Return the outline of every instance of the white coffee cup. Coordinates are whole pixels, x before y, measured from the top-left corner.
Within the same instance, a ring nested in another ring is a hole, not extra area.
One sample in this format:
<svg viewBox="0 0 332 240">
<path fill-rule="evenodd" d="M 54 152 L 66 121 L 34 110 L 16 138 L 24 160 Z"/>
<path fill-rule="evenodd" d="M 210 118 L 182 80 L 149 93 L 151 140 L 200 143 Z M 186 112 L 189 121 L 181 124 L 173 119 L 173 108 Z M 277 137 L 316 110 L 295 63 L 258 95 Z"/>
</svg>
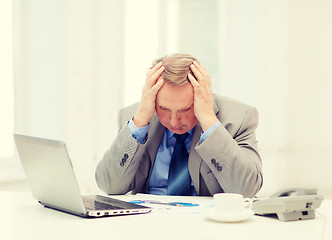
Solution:
<svg viewBox="0 0 332 240">
<path fill-rule="evenodd" d="M 246 210 L 250 210 L 252 205 L 252 199 L 248 198 L 244 198 L 241 194 L 229 193 L 218 193 L 213 195 L 214 209 L 217 214 L 235 214 Z"/>
</svg>

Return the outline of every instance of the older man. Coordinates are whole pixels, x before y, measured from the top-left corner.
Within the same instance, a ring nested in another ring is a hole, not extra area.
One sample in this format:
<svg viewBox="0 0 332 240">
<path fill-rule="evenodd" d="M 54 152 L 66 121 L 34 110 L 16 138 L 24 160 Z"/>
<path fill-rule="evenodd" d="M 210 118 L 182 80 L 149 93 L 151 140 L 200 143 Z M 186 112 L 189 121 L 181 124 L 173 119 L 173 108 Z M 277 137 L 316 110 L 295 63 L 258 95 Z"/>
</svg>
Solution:
<svg viewBox="0 0 332 240">
<path fill-rule="evenodd" d="M 258 114 L 255 108 L 231 99 L 212 94 L 210 75 L 205 68 L 193 56 L 186 54 L 174 54 L 155 61 L 152 68 L 148 71 L 140 102 L 119 111 L 119 131 L 118 135 L 98 165 L 96 172 L 96 180 L 99 187 L 108 194 L 123 194 L 130 191 L 144 193 L 167 195 L 192 195 L 211 196 L 216 193 L 226 192 L 239 193 L 247 197 L 253 197 L 261 188 L 263 179 L 261 161 L 257 148 L 257 142 L 255 133 L 258 123 Z"/>
</svg>

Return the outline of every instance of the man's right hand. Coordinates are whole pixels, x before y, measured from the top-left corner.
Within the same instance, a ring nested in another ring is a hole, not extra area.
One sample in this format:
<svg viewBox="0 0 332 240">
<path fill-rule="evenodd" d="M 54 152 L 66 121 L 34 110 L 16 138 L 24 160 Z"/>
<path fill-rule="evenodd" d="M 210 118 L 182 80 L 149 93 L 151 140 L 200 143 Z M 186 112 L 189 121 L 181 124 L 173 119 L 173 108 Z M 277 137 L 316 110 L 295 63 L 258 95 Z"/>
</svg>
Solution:
<svg viewBox="0 0 332 240">
<path fill-rule="evenodd" d="M 154 115 L 155 111 L 155 104 L 156 96 L 159 90 L 164 84 L 164 80 L 161 75 L 165 68 L 162 66 L 162 62 L 160 62 L 149 70 L 146 76 L 146 81 L 142 91 L 142 96 L 140 104 L 134 116 L 133 121 L 137 128 L 140 128 L 146 126 Z"/>
</svg>

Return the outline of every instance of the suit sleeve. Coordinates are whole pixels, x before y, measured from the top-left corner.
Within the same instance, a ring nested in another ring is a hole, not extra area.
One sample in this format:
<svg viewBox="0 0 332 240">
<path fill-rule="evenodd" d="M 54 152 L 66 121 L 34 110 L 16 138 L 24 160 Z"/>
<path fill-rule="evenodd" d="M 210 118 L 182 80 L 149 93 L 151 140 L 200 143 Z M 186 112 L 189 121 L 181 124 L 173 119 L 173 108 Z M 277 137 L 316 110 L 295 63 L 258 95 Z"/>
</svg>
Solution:
<svg viewBox="0 0 332 240">
<path fill-rule="evenodd" d="M 122 115 L 120 110 L 119 115 L 119 124 L 120 130 L 116 138 L 112 143 L 110 148 L 104 155 L 102 159 L 97 166 L 95 176 L 97 184 L 101 190 L 108 194 L 124 194 L 132 190 L 134 186 L 133 185 L 135 175 L 137 170 L 139 166 L 139 162 L 146 146 L 137 142 L 133 137 L 129 129 L 128 124 L 121 125 L 126 121 L 121 119 Z"/>
<path fill-rule="evenodd" d="M 251 106 L 246 112 L 239 127 L 235 130 L 229 131 L 228 126 L 221 125 L 202 143 L 198 143 L 195 148 L 198 153 L 211 171 L 205 177 L 205 183 L 209 189 L 217 189 L 221 187 L 224 192 L 240 193 L 246 197 L 253 197 L 261 188 L 263 179 L 262 176 L 262 165 L 260 156 L 258 152 L 255 131 L 258 124 L 258 113 L 256 109 Z M 219 184 L 219 186 L 213 186 L 210 184 Z"/>
</svg>

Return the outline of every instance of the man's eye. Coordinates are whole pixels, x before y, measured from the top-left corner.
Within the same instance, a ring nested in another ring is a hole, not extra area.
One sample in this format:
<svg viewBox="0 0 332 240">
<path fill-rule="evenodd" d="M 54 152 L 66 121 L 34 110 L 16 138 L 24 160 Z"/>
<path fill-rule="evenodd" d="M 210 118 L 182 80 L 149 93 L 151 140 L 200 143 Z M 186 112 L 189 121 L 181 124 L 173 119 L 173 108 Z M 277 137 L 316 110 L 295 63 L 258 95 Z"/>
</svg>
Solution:
<svg viewBox="0 0 332 240">
<path fill-rule="evenodd" d="M 160 106 L 160 109 L 165 111 L 170 110 L 164 107 Z"/>
<path fill-rule="evenodd" d="M 186 112 L 190 111 L 191 107 L 181 110 L 182 112 Z"/>
</svg>

